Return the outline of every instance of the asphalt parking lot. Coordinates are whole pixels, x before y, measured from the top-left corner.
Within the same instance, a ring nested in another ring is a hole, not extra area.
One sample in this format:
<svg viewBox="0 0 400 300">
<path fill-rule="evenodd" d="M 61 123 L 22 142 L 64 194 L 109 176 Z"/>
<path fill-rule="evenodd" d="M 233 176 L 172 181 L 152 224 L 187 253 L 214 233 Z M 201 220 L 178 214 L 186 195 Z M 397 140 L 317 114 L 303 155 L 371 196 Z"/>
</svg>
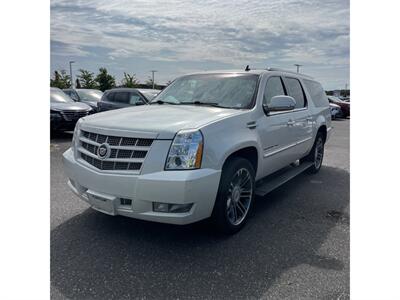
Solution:
<svg viewBox="0 0 400 300">
<path fill-rule="evenodd" d="M 52 139 L 50 148 L 51 154 L 51 299 L 123 299 L 140 298 L 163 299 L 167 298 L 232 299 L 254 298 L 271 299 L 349 299 L 349 253 L 350 249 L 349 210 L 349 130 L 350 120 L 333 121 L 334 131 L 326 147 L 324 166 L 317 175 L 303 174 L 264 197 L 256 199 L 251 218 L 244 229 L 234 236 L 224 237 L 214 233 L 208 224 L 203 222 L 187 226 L 177 226 L 140 221 L 122 217 L 111 217 L 90 209 L 88 205 L 74 196 L 67 186 L 67 179 L 62 169 L 62 153 L 70 146 L 71 134 L 65 134 Z"/>
</svg>

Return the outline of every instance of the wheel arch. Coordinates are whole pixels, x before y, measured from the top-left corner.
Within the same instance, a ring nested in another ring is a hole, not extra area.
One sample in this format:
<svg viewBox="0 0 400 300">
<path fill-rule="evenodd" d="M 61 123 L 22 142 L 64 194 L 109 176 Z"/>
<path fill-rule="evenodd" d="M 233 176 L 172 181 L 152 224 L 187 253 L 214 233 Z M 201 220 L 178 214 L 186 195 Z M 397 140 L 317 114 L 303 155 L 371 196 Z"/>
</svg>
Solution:
<svg viewBox="0 0 400 300">
<path fill-rule="evenodd" d="M 246 146 L 236 149 L 228 154 L 227 155 L 224 160 L 222 166 L 222 170 L 230 160 L 236 157 L 240 157 L 248 160 L 252 165 L 256 175 L 259 168 L 259 152 L 256 146 L 252 145 L 248 146 Z"/>
<path fill-rule="evenodd" d="M 314 141 L 317 135 L 317 134 L 321 132 L 323 134 L 324 142 L 325 143 L 327 139 L 327 128 L 328 128 L 326 119 L 321 115 L 317 118 L 316 123 L 316 129 L 314 139 Z"/>
<path fill-rule="evenodd" d="M 317 136 L 319 132 L 320 133 L 321 133 L 323 137 L 323 141 L 325 144 L 327 137 L 327 126 L 324 124 L 320 126 L 317 131 Z"/>
</svg>

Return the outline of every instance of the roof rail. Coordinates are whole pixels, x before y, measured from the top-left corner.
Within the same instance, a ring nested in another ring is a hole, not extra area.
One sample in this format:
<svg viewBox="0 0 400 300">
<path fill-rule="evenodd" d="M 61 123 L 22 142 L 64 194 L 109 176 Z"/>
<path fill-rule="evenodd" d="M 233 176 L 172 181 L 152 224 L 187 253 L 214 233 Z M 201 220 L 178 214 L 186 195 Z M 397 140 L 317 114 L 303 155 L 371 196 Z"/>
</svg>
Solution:
<svg viewBox="0 0 400 300">
<path fill-rule="evenodd" d="M 314 78 L 310 76 L 302 73 L 299 73 L 292 71 L 279 68 L 273 68 L 270 67 L 266 68 L 266 70 L 271 71 L 278 71 L 290 73 L 294 74 L 299 75 L 310 78 L 311 79 L 312 79 Z"/>
</svg>

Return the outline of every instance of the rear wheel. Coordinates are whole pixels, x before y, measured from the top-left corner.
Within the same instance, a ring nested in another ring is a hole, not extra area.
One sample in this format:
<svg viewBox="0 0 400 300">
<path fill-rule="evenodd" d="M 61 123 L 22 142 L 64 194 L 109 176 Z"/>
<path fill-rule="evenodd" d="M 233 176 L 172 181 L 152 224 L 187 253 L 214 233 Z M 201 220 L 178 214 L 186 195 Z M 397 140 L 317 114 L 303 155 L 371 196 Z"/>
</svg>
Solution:
<svg viewBox="0 0 400 300">
<path fill-rule="evenodd" d="M 313 147 L 310 152 L 305 158 L 306 159 L 303 160 L 308 161 L 313 163 L 311 167 L 308 170 L 308 172 L 313 174 L 317 173 L 320 169 L 322 165 L 324 154 L 324 138 L 322 133 L 318 131 Z"/>
<path fill-rule="evenodd" d="M 247 220 L 249 211 L 250 211 L 254 196 L 255 184 L 255 172 L 251 164 L 248 160 L 238 157 L 227 162 L 222 171 L 219 189 L 213 211 L 212 218 L 219 231 L 229 234 L 232 234 L 240 230 L 244 225 Z"/>
</svg>

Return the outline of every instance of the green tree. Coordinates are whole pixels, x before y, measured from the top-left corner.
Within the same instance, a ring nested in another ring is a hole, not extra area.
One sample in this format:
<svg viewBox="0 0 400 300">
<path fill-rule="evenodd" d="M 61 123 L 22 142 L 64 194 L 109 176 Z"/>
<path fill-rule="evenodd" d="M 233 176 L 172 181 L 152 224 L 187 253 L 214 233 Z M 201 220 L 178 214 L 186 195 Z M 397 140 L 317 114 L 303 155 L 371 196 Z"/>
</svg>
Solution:
<svg viewBox="0 0 400 300">
<path fill-rule="evenodd" d="M 58 70 L 54 71 L 54 75 L 53 78 L 50 79 L 50 86 L 52 87 L 56 87 L 61 89 L 70 88 L 71 86 L 71 82 L 69 74 L 68 76 L 65 70 L 56 71 Z"/>
<path fill-rule="evenodd" d="M 134 88 L 138 86 L 140 82 L 139 81 L 136 77 L 136 74 L 133 74 L 131 75 L 125 72 L 124 73 L 124 77 L 121 82 L 123 84 L 120 86 L 130 88 Z"/>
<path fill-rule="evenodd" d="M 97 88 L 97 85 L 94 77 L 94 73 L 87 70 L 81 69 L 79 69 L 80 74 L 77 77 L 79 78 L 82 88 L 93 89 L 93 88 Z"/>
<path fill-rule="evenodd" d="M 104 91 L 115 87 L 115 78 L 111 75 L 108 72 L 106 68 L 100 68 L 99 70 L 99 74 L 96 76 L 95 81 L 97 82 L 98 86 L 99 89 L 104 92 Z"/>
</svg>

